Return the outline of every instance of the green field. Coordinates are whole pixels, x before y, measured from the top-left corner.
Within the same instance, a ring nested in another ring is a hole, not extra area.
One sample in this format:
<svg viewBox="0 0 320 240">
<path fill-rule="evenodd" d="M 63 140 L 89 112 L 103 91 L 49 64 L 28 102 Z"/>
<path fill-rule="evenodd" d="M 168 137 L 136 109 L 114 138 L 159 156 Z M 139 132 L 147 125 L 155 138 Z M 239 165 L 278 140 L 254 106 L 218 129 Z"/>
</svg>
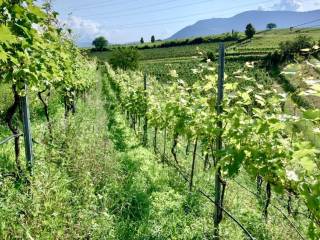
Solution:
<svg viewBox="0 0 320 240">
<path fill-rule="evenodd" d="M 199 51 L 201 50 L 206 51 L 216 51 L 219 44 L 215 43 L 204 43 L 206 44 L 196 45 L 182 46 L 166 48 L 155 48 L 151 49 L 139 50 L 140 55 L 142 61 L 147 60 L 161 59 L 172 58 L 177 58 L 197 56 Z M 107 60 L 111 57 L 112 51 L 107 51 L 109 52 L 95 52 L 90 55 L 95 56 L 103 60 Z"/>
<path fill-rule="evenodd" d="M 236 47 L 236 50 L 241 51 L 246 51 L 252 49 L 274 49 L 278 48 L 279 44 L 283 41 L 293 40 L 295 38 L 299 35 L 304 35 L 312 37 L 315 41 L 319 41 L 320 37 L 320 29 L 318 28 L 308 28 L 304 29 L 293 29 L 292 31 L 287 29 L 283 30 L 275 30 L 264 32 L 255 36 L 254 36 L 253 40 L 243 44 Z"/>
<path fill-rule="evenodd" d="M 299 35 L 304 35 L 312 37 L 316 41 L 320 39 L 320 29 L 305 29 L 291 30 L 274 30 L 256 34 L 252 40 L 246 41 L 240 44 L 228 43 L 235 46 L 230 48 L 227 52 L 228 53 L 235 56 L 242 55 L 240 56 L 249 55 L 263 55 L 273 51 L 279 47 L 280 42 L 288 40 L 292 40 Z M 187 58 L 191 58 L 194 56 L 198 56 L 199 50 L 204 52 L 208 51 L 215 52 L 217 49 L 218 43 L 205 43 L 203 44 L 164 48 L 156 48 L 140 50 L 139 51 L 142 61 L 157 60 L 165 59 L 170 58 L 170 61 L 177 58 L 183 58 L 184 60 Z M 89 55 L 97 57 L 100 59 L 106 61 L 109 59 L 112 53 L 112 47 L 111 50 L 106 52 L 95 52 Z"/>
</svg>

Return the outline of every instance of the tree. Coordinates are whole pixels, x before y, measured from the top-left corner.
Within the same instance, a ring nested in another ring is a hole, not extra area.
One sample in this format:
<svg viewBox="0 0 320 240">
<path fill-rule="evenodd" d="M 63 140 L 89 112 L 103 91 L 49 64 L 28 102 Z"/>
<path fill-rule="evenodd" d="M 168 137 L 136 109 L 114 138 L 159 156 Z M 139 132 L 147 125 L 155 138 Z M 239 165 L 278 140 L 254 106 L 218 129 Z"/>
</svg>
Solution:
<svg viewBox="0 0 320 240">
<path fill-rule="evenodd" d="M 106 37 L 101 36 L 99 37 L 97 37 L 92 43 L 92 45 L 94 45 L 96 50 L 101 51 L 102 51 L 107 47 L 108 43 L 108 41 L 104 38 Z"/>
<path fill-rule="evenodd" d="M 256 31 L 255 29 L 251 23 L 249 23 L 246 27 L 245 33 L 247 37 L 248 38 L 250 39 L 255 35 Z"/>
<path fill-rule="evenodd" d="M 155 42 L 155 38 L 154 34 L 151 38 L 151 42 L 154 43 Z"/>
<path fill-rule="evenodd" d="M 278 27 L 277 26 L 275 23 L 268 23 L 266 27 L 268 30 L 271 30 Z"/>
<path fill-rule="evenodd" d="M 121 47 L 112 51 L 112 54 L 110 59 L 109 62 L 113 68 L 120 68 L 124 70 L 134 70 L 138 68 L 139 59 L 140 57 L 139 53 L 136 49 L 132 48 L 125 47 Z"/>
<path fill-rule="evenodd" d="M 142 45 L 144 42 L 144 41 L 143 37 L 141 37 L 140 42 Z"/>
</svg>

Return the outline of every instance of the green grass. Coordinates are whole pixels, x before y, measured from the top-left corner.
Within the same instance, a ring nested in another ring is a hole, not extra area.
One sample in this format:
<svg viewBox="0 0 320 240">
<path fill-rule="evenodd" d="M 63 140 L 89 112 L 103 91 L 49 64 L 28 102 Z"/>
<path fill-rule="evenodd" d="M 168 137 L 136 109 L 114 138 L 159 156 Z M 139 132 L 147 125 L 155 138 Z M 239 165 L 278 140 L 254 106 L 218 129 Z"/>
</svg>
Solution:
<svg viewBox="0 0 320 240">
<path fill-rule="evenodd" d="M 307 28 L 305 29 L 294 29 L 291 31 L 287 29 L 277 29 L 269 31 L 264 32 L 256 35 L 254 37 L 251 41 L 246 42 L 236 47 L 236 50 L 241 51 L 251 50 L 254 49 L 256 50 L 261 49 L 268 50 L 277 49 L 280 43 L 284 41 L 293 40 L 299 35 L 304 35 L 312 37 L 315 41 L 319 41 L 320 37 L 320 29 L 318 28 Z"/>
<path fill-rule="evenodd" d="M 50 106 L 57 105 L 58 111 L 51 115 L 54 135 L 54 139 L 51 145 L 47 145 L 47 129 L 45 121 L 37 113 L 41 107 L 34 94 L 30 95 L 31 104 L 30 105 L 33 137 L 38 143 L 34 144 L 35 164 L 33 177 L 29 179 L 31 183 L 20 181 L 10 178 L 0 178 L 0 239 L 110 239 L 105 236 L 112 236 L 113 220 L 110 213 L 101 203 L 101 198 L 103 191 L 115 177 L 117 167 L 116 156 L 110 143 L 106 142 L 106 119 L 103 104 L 95 95 L 99 97 L 99 91 L 94 94 L 88 96 L 87 101 L 78 101 L 78 113 L 67 120 L 67 128 L 63 115 L 63 105 L 57 101 L 50 102 Z M 14 165 L 13 143 L 9 143 L 0 147 L 1 172 L 11 171 L 10 165 Z M 21 161 L 24 166 L 23 149 L 21 149 Z M 4 125 L 0 130 L 3 134 Z"/>
</svg>

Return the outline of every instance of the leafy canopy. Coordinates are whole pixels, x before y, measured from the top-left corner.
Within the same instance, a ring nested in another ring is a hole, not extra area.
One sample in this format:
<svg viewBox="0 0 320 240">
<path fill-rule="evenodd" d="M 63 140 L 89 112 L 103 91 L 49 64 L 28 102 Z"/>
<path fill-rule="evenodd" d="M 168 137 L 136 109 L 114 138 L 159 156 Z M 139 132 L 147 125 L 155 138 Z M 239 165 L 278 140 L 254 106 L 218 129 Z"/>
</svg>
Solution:
<svg viewBox="0 0 320 240">
<path fill-rule="evenodd" d="M 248 38 L 250 39 L 255 35 L 256 31 L 255 29 L 251 23 L 249 23 L 246 27 L 245 33 L 247 37 Z"/>
<path fill-rule="evenodd" d="M 111 57 L 109 61 L 113 68 L 117 69 L 118 68 L 125 70 L 134 70 L 138 68 L 139 59 L 140 57 L 139 53 L 136 49 L 132 48 L 128 48 L 124 47 L 125 48 L 118 48 L 114 50 L 113 51 Z"/>
<path fill-rule="evenodd" d="M 278 27 L 277 26 L 275 23 L 268 23 L 266 27 L 268 30 L 271 30 Z"/>
<path fill-rule="evenodd" d="M 97 37 L 92 43 L 92 45 L 94 45 L 96 50 L 101 51 L 102 51 L 107 47 L 108 43 L 108 41 L 104 38 L 106 37 L 101 36 L 99 37 Z"/>
</svg>

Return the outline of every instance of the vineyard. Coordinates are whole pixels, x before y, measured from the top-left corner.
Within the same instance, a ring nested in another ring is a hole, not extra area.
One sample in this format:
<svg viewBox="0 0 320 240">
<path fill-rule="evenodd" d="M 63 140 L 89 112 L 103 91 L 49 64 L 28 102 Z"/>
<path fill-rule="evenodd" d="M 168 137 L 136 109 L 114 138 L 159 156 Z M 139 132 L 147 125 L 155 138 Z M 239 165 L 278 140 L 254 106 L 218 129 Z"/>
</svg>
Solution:
<svg viewBox="0 0 320 240">
<path fill-rule="evenodd" d="M 244 36 L 240 44 L 236 41 L 228 41 L 225 46 L 233 46 L 227 51 L 227 55 L 235 56 L 239 55 L 252 56 L 258 55 L 263 56 L 277 49 L 282 41 L 288 40 L 292 40 L 301 34 L 317 39 L 320 37 L 320 32 L 319 28 L 311 29 L 305 28 L 307 29 L 298 29 L 293 31 L 287 30 L 276 30 L 269 32 L 258 33 L 252 40 L 245 40 Z M 204 52 L 208 51 L 215 52 L 218 48 L 219 43 L 203 43 L 201 44 L 195 44 L 191 45 L 160 48 L 140 49 L 138 44 L 137 46 L 133 45 L 133 46 L 138 47 L 142 62 L 147 64 L 156 61 L 162 61 L 165 59 L 171 61 L 175 59 L 190 60 L 198 55 L 199 50 Z M 109 60 L 112 53 L 112 50 L 119 46 L 110 46 L 109 51 L 103 52 L 96 52 L 90 54 L 102 60 Z M 167 43 L 163 40 L 163 44 Z"/>
<path fill-rule="evenodd" d="M 89 53 L 79 49 L 73 41 L 71 31 L 61 26 L 50 4 L 40 7 L 31 0 L 0 1 L 0 217 L 0 239 L 235 239 L 320 239 L 320 173 L 319 152 L 320 130 L 319 45 L 319 29 L 281 30 L 259 34 L 249 41 L 232 41 L 160 48 L 140 49 L 142 56 L 139 68 L 130 70 L 113 67 L 108 62 L 113 51 Z M 282 39 L 294 41 L 299 33 L 314 38 L 313 46 L 301 49 L 294 53 L 291 60 L 280 52 Z"/>
<path fill-rule="evenodd" d="M 215 196 L 215 200 L 209 197 L 209 202 L 222 206 L 226 189 L 230 181 L 256 197 L 258 206 L 267 221 L 270 216 L 269 212 L 271 198 L 278 199 L 280 206 L 287 205 L 286 209 L 282 210 L 275 206 L 281 219 L 286 218 L 288 225 L 292 227 L 294 231 L 290 233 L 290 239 L 304 238 L 296 225 L 287 215 L 291 212 L 292 206 L 298 214 L 294 218 L 300 220 L 303 226 L 312 226 L 312 221 L 316 221 L 319 210 L 315 200 L 318 195 L 317 188 L 314 181 L 318 171 L 316 165 L 317 150 L 306 140 L 303 131 L 296 130 L 295 125 L 302 121 L 314 122 L 309 113 L 315 114 L 315 110 L 306 111 L 301 118 L 283 112 L 283 105 L 287 102 L 287 97 L 273 89 L 267 75 L 260 72 L 250 65 L 234 71 L 236 66 L 231 67 L 226 83 L 224 87 L 226 98 L 221 104 L 217 104 L 220 95 L 217 91 L 217 74 L 215 64 L 202 63 L 193 72 L 199 80 L 190 84 L 181 80 L 175 71 L 171 72 L 171 79 L 166 83 L 159 83 L 159 79 L 133 72 L 114 72 L 108 66 L 106 71 L 109 82 L 121 106 L 120 109 L 145 146 L 149 138 L 150 146 L 158 157 L 160 162 L 175 169 L 187 183 L 190 192 L 195 191 L 205 196 Z M 303 213 L 311 206 L 315 208 L 313 214 L 313 219 L 306 220 Z M 294 207 L 301 199 L 294 203 L 293 196 L 299 196 L 305 199 L 306 206 L 298 205 Z M 242 179 L 244 174 L 248 179 L 244 185 L 238 182 L 238 178 Z M 222 217 L 222 208 L 216 207 L 215 216 L 219 213 Z M 244 234 L 253 239 L 249 231 L 244 230 Z M 304 189 L 315 189 L 314 194 Z M 221 218 L 214 223 L 220 225 Z M 217 191 L 222 195 L 216 198 Z M 259 239 L 268 239 L 266 235 Z M 218 108 L 224 109 L 219 114 Z M 215 188 L 220 184 L 220 190 Z"/>
</svg>

